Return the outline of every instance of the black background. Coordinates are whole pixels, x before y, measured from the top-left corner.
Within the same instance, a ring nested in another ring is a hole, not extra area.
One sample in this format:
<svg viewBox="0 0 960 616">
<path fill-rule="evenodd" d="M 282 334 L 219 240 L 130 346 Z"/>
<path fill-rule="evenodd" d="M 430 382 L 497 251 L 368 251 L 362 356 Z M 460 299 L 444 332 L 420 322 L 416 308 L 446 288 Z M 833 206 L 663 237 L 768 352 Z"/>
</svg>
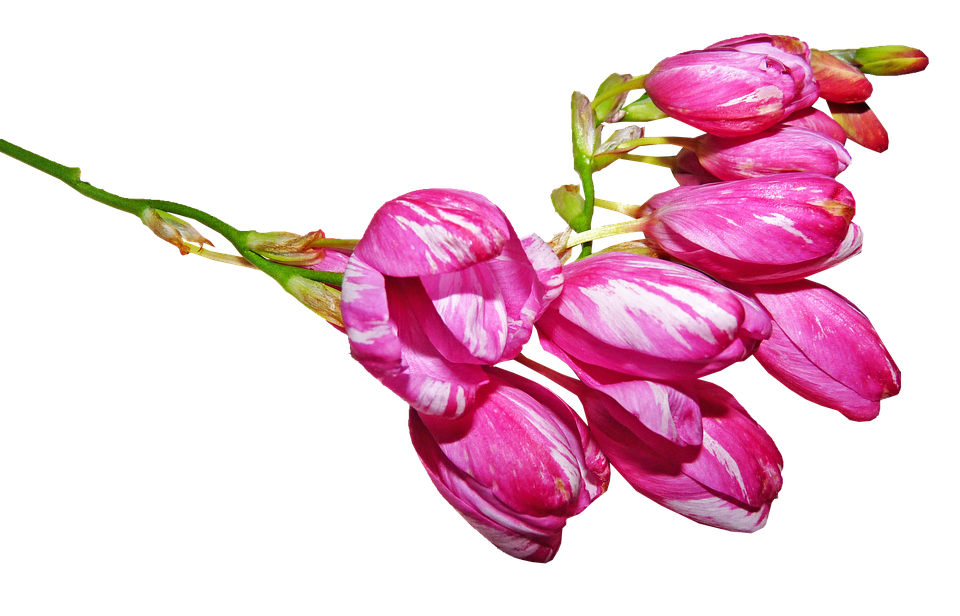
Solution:
<svg viewBox="0 0 960 616">
<path fill-rule="evenodd" d="M 290 562 L 433 566 L 448 560 L 519 568 L 466 527 L 432 489 L 407 442 L 404 406 L 349 359 L 344 339 L 258 274 L 180 257 L 131 218 L 90 202 L 32 170 L 5 159 L 0 164 L 6 206 L 27 215 L 19 228 L 31 241 L 9 265 L 19 287 L 15 302 L 32 343 L 21 349 L 21 372 L 43 376 L 16 420 L 25 471 L 39 478 L 36 494 L 64 542 L 99 546 L 115 554 L 179 553 L 210 562 Z M 547 205 L 548 191 L 571 180 L 567 99 L 573 87 L 590 93 L 610 70 L 643 72 L 664 55 L 745 30 L 783 25 L 751 23 L 737 29 L 688 28 L 584 45 L 559 34 L 478 38 L 388 32 L 347 46 L 293 39 L 267 43 L 240 34 L 181 61 L 148 51 L 131 71 L 111 49 L 80 53 L 73 79 L 52 75 L 43 90 L 24 90 L 2 136 L 57 160 L 83 166 L 85 180 L 122 194 L 170 198 L 202 207 L 242 227 L 307 230 L 322 226 L 331 235 L 358 236 L 375 206 L 397 194 L 424 185 L 454 185 L 480 190 L 505 209 L 521 234 L 534 229 L 545 237 L 562 227 Z M 867 249 L 857 260 L 818 278 L 851 297 L 874 321 L 904 371 L 904 395 L 887 403 L 879 421 L 861 426 L 796 399 L 749 361 L 713 378 L 736 394 L 777 440 L 786 458 L 785 486 L 768 528 L 753 537 L 737 537 L 696 526 L 645 501 L 620 480 L 582 517 L 571 522 L 554 568 L 581 571 L 599 558 L 663 559 L 704 547 L 759 557 L 802 545 L 811 550 L 830 549 L 839 560 L 861 558 L 876 524 L 896 524 L 918 463 L 903 456 L 904 436 L 913 434 L 920 409 L 910 402 L 919 359 L 910 343 L 918 330 L 911 314 L 921 282 L 910 270 L 920 242 L 911 223 L 930 202 L 928 107 L 937 66 L 922 75 L 877 80 L 873 105 L 892 133 L 892 149 L 880 157 L 850 145 L 855 165 L 840 178 L 857 194 Z M 597 176 L 598 195 L 638 201 L 673 184 L 668 172 L 621 164 Z M 818 46 L 904 41 L 924 47 L 937 63 L 936 47 L 920 30 L 815 34 L 789 29 Z"/>
</svg>

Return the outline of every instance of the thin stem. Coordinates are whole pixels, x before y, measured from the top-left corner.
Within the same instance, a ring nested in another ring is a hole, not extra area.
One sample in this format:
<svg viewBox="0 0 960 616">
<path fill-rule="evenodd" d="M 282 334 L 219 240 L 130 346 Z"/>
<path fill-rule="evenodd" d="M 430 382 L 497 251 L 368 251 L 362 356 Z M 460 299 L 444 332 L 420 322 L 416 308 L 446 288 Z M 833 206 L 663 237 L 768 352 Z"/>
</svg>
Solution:
<svg viewBox="0 0 960 616">
<path fill-rule="evenodd" d="M 595 199 L 595 189 L 592 177 L 592 169 L 588 168 L 580 173 L 581 180 L 583 185 L 584 195 L 584 210 L 583 214 L 587 221 L 587 228 L 589 231 L 594 209 Z M 585 258 L 592 254 L 592 241 L 587 241 L 582 243 L 580 253 L 577 258 L 577 260 Z"/>
<path fill-rule="evenodd" d="M 626 141 L 618 144 L 618 149 L 624 149 L 649 145 L 674 145 L 683 147 L 689 149 L 696 149 L 697 144 L 697 140 L 693 138 L 673 137 L 644 137 Z"/>
<path fill-rule="evenodd" d="M 158 200 L 124 198 L 95 187 L 80 180 L 81 170 L 75 167 L 67 167 L 19 147 L 7 141 L 0 139 L 0 152 L 31 166 L 63 182 L 84 196 L 119 210 L 141 217 L 147 209 L 151 208 L 192 219 L 205 225 L 227 239 L 247 261 L 276 280 L 283 286 L 292 277 L 298 275 L 314 280 L 337 286 L 342 286 L 343 274 L 303 269 L 277 264 L 265 259 L 248 248 L 247 241 L 250 231 L 241 231 L 214 216 L 200 210 L 174 202 Z"/>
<path fill-rule="evenodd" d="M 644 88 L 646 75 L 641 75 L 607 91 L 600 95 L 591 102 L 592 109 L 596 110 L 601 103 L 622 93 Z"/>
<path fill-rule="evenodd" d="M 595 203 L 596 207 L 619 212 L 633 218 L 638 218 L 642 207 L 635 205 L 616 202 L 596 198 Z"/>
<path fill-rule="evenodd" d="M 568 249 L 585 242 L 591 242 L 597 239 L 628 233 L 641 232 L 649 221 L 649 217 L 640 219 L 607 225 L 572 235 L 568 238 L 566 245 Z"/>
<path fill-rule="evenodd" d="M 585 391 L 586 387 L 581 381 L 553 370 L 521 354 L 514 359 L 519 363 L 534 371 L 574 394 L 579 396 Z"/>
<path fill-rule="evenodd" d="M 356 239 L 321 238 L 311 242 L 307 247 L 312 248 L 319 248 L 321 247 L 333 249 L 352 250 L 356 247 L 360 240 Z"/>
<path fill-rule="evenodd" d="M 239 256 L 221 253 L 205 249 L 202 247 L 184 241 L 183 246 L 191 253 L 218 262 L 235 265 L 255 270 L 258 269 L 244 258 Z"/>
<path fill-rule="evenodd" d="M 632 152 L 620 155 L 620 160 L 630 163 L 637 163 L 651 167 L 656 167 L 673 171 L 673 167 L 670 163 L 674 160 L 674 156 L 652 156 L 648 154 L 636 154 Z"/>
</svg>

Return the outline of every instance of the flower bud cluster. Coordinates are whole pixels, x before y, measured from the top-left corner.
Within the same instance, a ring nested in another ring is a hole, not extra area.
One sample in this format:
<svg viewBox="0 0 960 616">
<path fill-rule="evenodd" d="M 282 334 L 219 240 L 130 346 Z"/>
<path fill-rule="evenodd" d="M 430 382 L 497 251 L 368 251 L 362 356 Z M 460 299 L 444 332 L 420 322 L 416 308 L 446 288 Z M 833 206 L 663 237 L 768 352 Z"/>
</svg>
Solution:
<svg viewBox="0 0 960 616">
<path fill-rule="evenodd" d="M 566 185 L 551 194 L 554 209 L 570 227 L 549 244 L 534 235 L 521 239 L 501 209 L 478 193 L 443 189 L 417 190 L 383 204 L 352 251 L 330 252 L 308 267 L 344 272 L 339 308 L 352 357 L 409 406 L 409 433 L 426 472 L 444 499 L 496 547 L 517 558 L 546 563 L 558 552 L 563 526 L 607 489 L 612 464 L 640 494 L 696 522 L 732 531 L 751 532 L 763 527 L 782 484 L 783 458 L 771 438 L 728 391 L 700 379 L 754 355 L 772 376 L 803 397 L 859 421 L 876 418 L 882 399 L 899 392 L 901 374 L 866 316 L 843 296 L 805 278 L 859 254 L 863 240 L 852 193 L 835 178 L 852 163 L 843 142 L 862 136 L 811 105 L 821 97 L 833 104 L 863 104 L 871 89 L 863 74 L 903 74 L 921 65 L 915 49 L 880 48 L 825 54 L 792 37 L 761 34 L 731 39 L 660 61 L 648 76 L 610 75 L 593 102 L 578 92 L 573 97 L 574 167 L 590 188 Z M 619 160 L 646 160 L 629 152 L 651 143 L 673 143 L 684 148 L 667 162 L 680 186 L 651 197 L 640 206 L 613 205 L 636 220 L 615 227 L 644 233 L 644 240 L 622 243 L 564 264 L 572 246 L 605 236 L 590 228 L 594 204 L 592 174 Z M 653 120 L 667 114 L 706 132 L 696 139 L 647 138 L 639 127 L 628 127 L 601 142 L 603 124 L 641 117 Z M 514 358 L 578 395 L 587 421 L 544 386 L 495 366 Z M 535 329 L 543 349 L 561 360 L 578 378 L 559 375 L 520 355 Z M 626 91 L 643 87 L 647 95 L 626 106 Z M 302 247 L 290 245 L 269 250 L 273 254 L 302 253 Z"/>
</svg>

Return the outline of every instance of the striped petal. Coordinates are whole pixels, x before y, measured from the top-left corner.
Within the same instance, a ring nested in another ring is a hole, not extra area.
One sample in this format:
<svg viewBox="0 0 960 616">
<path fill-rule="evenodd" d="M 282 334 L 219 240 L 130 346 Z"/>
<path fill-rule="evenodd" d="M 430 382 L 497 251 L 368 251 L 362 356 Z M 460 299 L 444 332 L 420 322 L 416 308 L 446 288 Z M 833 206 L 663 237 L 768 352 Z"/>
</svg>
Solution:
<svg viewBox="0 0 960 616">
<path fill-rule="evenodd" d="M 730 291 L 699 273 L 679 265 L 626 253 L 606 253 L 569 265 L 565 269 L 564 291 L 536 323 L 540 334 L 580 361 L 642 378 L 673 381 L 684 380 L 723 368 L 714 364 L 714 359 L 739 339 L 745 317 L 744 304 Z"/>
<path fill-rule="evenodd" d="M 500 209 L 484 197 L 468 191 L 429 189 L 409 193 L 384 204 L 376 213 L 354 252 L 367 263 L 385 275 L 397 277 L 410 277 L 453 272 L 492 258 L 499 254 L 511 234 L 509 223 Z"/>
<path fill-rule="evenodd" d="M 763 527 L 769 512 L 770 503 L 779 491 L 782 460 L 766 433 L 748 418 L 738 405 L 729 407 L 701 383 L 698 387 L 704 412 L 704 444 L 699 447 L 677 447 L 658 438 L 611 398 L 597 392 L 582 397 L 590 428 L 613 465 L 635 489 L 659 504 L 700 523 L 732 531 L 751 532 Z M 725 426 L 732 421 L 732 429 Z"/>
<path fill-rule="evenodd" d="M 502 550 L 517 557 L 544 562 L 552 557 L 560 543 L 560 533 L 568 517 L 577 514 L 605 490 L 609 477 L 609 467 L 582 421 L 562 400 L 538 384 L 505 371 L 491 368 L 487 370 L 491 382 L 473 413 L 454 421 L 411 413 L 410 426 L 415 448 L 441 494 L 479 531 Z"/>
<path fill-rule="evenodd" d="M 695 400 L 676 387 L 658 382 L 638 379 L 580 361 L 567 354 L 559 347 L 546 338 L 541 338 L 540 342 L 545 350 L 564 361 L 588 387 L 601 392 L 612 398 L 627 412 L 634 416 L 651 432 L 658 435 L 679 446 L 698 445 L 702 442 L 702 426 L 699 406 Z"/>
<path fill-rule="evenodd" d="M 781 285 L 753 287 L 752 293 L 771 315 L 776 323 L 773 336 L 760 346 L 756 356 L 767 371 L 797 393 L 819 404 L 839 410 L 853 420 L 870 420 L 878 415 L 881 399 L 898 394 L 900 387 L 900 372 L 869 320 L 857 307 L 825 286 L 805 280 Z"/>
</svg>

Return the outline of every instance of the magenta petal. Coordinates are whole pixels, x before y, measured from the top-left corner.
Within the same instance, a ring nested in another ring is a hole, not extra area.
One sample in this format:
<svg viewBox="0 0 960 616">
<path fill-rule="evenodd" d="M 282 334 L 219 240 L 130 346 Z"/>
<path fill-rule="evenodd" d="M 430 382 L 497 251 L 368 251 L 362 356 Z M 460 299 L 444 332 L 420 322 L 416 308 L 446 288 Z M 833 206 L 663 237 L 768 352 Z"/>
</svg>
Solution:
<svg viewBox="0 0 960 616">
<path fill-rule="evenodd" d="M 765 287 L 757 291 L 757 296 L 776 317 L 777 324 L 790 335 L 792 341 L 818 366 L 837 380 L 845 384 L 864 396 L 879 399 L 889 392 L 897 370 L 872 324 L 863 313 L 847 300 L 824 286 L 808 281 L 800 281 L 775 289 Z"/>
<path fill-rule="evenodd" d="M 453 421 L 410 412 L 410 431 L 417 453 L 441 494 L 479 531 L 499 548 L 519 558 L 540 561 L 550 560 L 559 546 L 561 532 L 567 518 L 580 512 L 605 490 L 609 479 L 609 466 L 583 422 L 561 399 L 541 385 L 502 370 L 488 368 L 490 383 L 479 398 L 473 412 Z"/>
<path fill-rule="evenodd" d="M 498 254 L 511 234 L 509 224 L 500 209 L 484 197 L 475 193 L 457 190 L 428 189 L 409 193 L 384 204 L 374 216 L 363 237 L 356 247 L 354 253 L 383 274 L 396 277 L 409 277 L 452 272 L 492 258 Z"/>
<path fill-rule="evenodd" d="M 708 488 L 736 500 L 758 508 L 773 500 L 781 488 L 782 482 L 780 472 L 784 463 L 781 454 L 765 431 L 756 423 L 730 394 L 718 386 L 699 380 L 696 384 L 704 425 L 703 445 L 699 456 L 693 461 L 684 465 L 684 473 Z"/>
<path fill-rule="evenodd" d="M 531 236 L 519 241 L 512 239 L 508 242 L 500 256 L 488 263 L 496 273 L 506 300 L 509 323 L 509 334 L 501 360 L 508 360 L 516 357 L 532 334 L 534 323 L 542 314 L 549 304 L 561 292 L 563 280 L 562 266 L 550 247 L 538 237 Z"/>
<path fill-rule="evenodd" d="M 597 392 L 581 396 L 591 430 L 610 462 L 636 490 L 663 506 L 700 523 L 731 531 L 752 532 L 763 527 L 769 512 L 769 500 L 756 507 L 718 492 L 692 478 L 687 472 L 703 453 L 706 447 L 677 447 L 646 431 L 636 418 L 625 412 L 613 399 Z M 719 482 L 707 472 L 705 464 L 695 471 L 719 484 L 730 482 Z M 705 422 L 705 442 L 708 427 Z M 733 484 L 738 485 L 733 474 Z"/>
<path fill-rule="evenodd" d="M 755 357 L 767 372 L 794 392 L 819 405 L 838 410 L 848 418 L 855 421 L 868 421 L 876 418 L 880 411 L 880 401 L 865 398 L 850 388 L 834 379 L 810 361 L 790 339 L 779 326 L 775 324 L 772 336 L 759 347 Z"/>
<path fill-rule="evenodd" d="M 449 361 L 442 355 L 428 335 L 421 320 L 430 323 L 430 317 L 436 318 L 436 313 L 430 313 L 430 303 L 416 279 L 387 279 L 386 289 L 392 319 L 396 324 L 400 342 L 404 369 L 398 374 L 380 378 L 381 382 L 422 413 L 447 417 L 461 416 L 472 404 L 479 388 L 489 381 L 480 366 Z"/>
<path fill-rule="evenodd" d="M 534 562 L 548 562 L 554 557 L 560 545 L 564 522 L 542 525 L 532 524 L 515 515 L 504 507 L 498 507 L 486 488 L 474 479 L 458 470 L 446 457 L 416 412 L 411 408 L 409 425 L 411 436 L 416 451 L 435 486 L 444 498 L 479 532 L 499 549 L 513 557 Z"/>
<path fill-rule="evenodd" d="M 507 314 L 501 289 L 488 263 L 481 263 L 459 271 L 420 277 L 423 287 L 447 331 L 460 343 L 456 350 L 443 348 L 432 335 L 435 344 L 444 351 L 444 356 L 451 361 L 492 364 L 500 360 L 507 338 Z"/>
<path fill-rule="evenodd" d="M 612 252 L 567 266 L 565 292 L 554 304 L 560 316 L 572 324 L 589 331 L 598 340 L 614 347 L 672 360 L 692 360 L 709 358 L 730 344 L 736 336 L 743 319 L 743 305 L 725 289 L 693 270 L 658 260 Z M 585 349 L 584 360 L 599 365 L 619 362 L 627 358 L 620 356 L 586 358 L 597 354 Z"/>
<path fill-rule="evenodd" d="M 341 313 L 349 340 L 352 356 L 377 378 L 398 374 L 402 368 L 400 343 L 396 326 L 391 319 L 387 300 L 384 276 L 358 258 L 352 257 L 349 261 L 344 276 L 341 300 Z"/>
<path fill-rule="evenodd" d="M 702 438 L 702 430 L 700 410 L 696 401 L 684 392 L 671 385 L 638 379 L 579 361 L 564 352 L 547 338 L 542 338 L 540 342 L 544 349 L 564 361 L 587 386 L 611 397 L 650 431 L 678 445 L 700 445 Z"/>
<path fill-rule="evenodd" d="M 780 285 L 752 287 L 751 291 L 773 317 L 777 326 L 771 339 L 763 343 L 757 353 L 758 360 L 776 378 L 801 395 L 819 404 L 839 410 L 852 419 L 867 420 L 877 416 L 880 400 L 898 393 L 900 388 L 900 372 L 873 326 L 864 314 L 846 299 L 824 286 L 805 280 Z"/>
<path fill-rule="evenodd" d="M 846 236 L 853 205 L 852 195 L 832 178 L 818 174 L 786 173 L 765 177 L 692 187 L 682 187 L 654 196 L 647 204 L 653 210 L 652 222 L 644 231 L 672 255 L 671 247 L 677 244 L 681 252 L 689 250 L 688 242 L 714 254 L 744 262 L 773 265 L 790 265 L 823 257 L 834 252 Z M 692 265 L 700 267 L 701 263 L 691 261 Z M 834 203 L 845 208 L 839 211 Z"/>
</svg>

